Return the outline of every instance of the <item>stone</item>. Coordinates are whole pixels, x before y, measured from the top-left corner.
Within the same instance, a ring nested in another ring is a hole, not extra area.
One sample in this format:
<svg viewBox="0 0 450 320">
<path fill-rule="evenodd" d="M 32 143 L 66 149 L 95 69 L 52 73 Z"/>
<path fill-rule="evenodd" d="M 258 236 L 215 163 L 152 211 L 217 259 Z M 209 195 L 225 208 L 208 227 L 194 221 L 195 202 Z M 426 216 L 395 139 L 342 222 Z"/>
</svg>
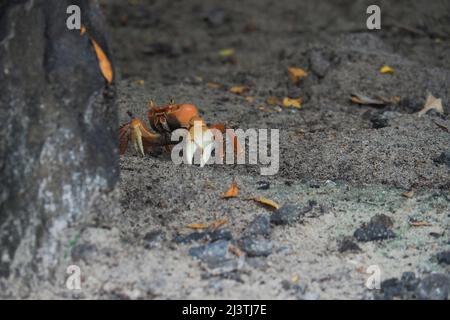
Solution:
<svg viewBox="0 0 450 320">
<path fill-rule="evenodd" d="M 313 209 L 309 205 L 303 208 L 299 208 L 297 205 L 288 204 L 283 206 L 279 209 L 274 212 L 271 216 L 271 222 L 277 225 L 281 225 L 292 224 L 300 221 L 304 214 L 305 214 Z"/>
<path fill-rule="evenodd" d="M 225 240 L 220 240 L 215 242 L 200 246 L 191 248 L 188 254 L 203 261 L 211 264 L 228 259 L 229 255 L 229 248 L 230 242 Z"/>
<path fill-rule="evenodd" d="M 263 238 L 255 238 L 247 237 L 245 238 L 244 238 L 240 241 L 241 249 L 247 253 L 249 257 L 266 256 L 267 256 L 271 254 L 273 249 L 273 245 L 271 241 L 267 239 Z"/>
<path fill-rule="evenodd" d="M 444 300 L 448 299 L 450 288 L 450 278 L 443 274 L 435 273 L 437 274 L 432 274 L 422 279 L 417 287 L 416 292 L 416 296 L 418 299 L 429 300 Z"/>
<path fill-rule="evenodd" d="M 248 225 L 244 232 L 245 235 L 252 236 L 257 236 L 259 235 L 267 237 L 270 236 L 271 232 L 271 227 L 270 220 L 269 216 L 265 215 L 259 215 Z"/>
<path fill-rule="evenodd" d="M 450 250 L 446 250 L 448 251 L 444 251 L 437 254 L 437 259 L 438 263 L 443 264 L 450 265 Z"/>
<path fill-rule="evenodd" d="M 394 232 L 390 229 L 393 225 L 392 219 L 385 215 L 382 214 L 373 216 L 369 223 L 362 226 L 354 232 L 354 236 L 357 240 L 362 242 L 375 241 L 395 238 L 396 236 Z"/>
<path fill-rule="evenodd" d="M 165 233 L 160 230 L 154 230 L 156 231 L 152 231 L 145 234 L 143 240 L 145 249 L 151 249 L 161 247 L 165 239 Z"/>
</svg>

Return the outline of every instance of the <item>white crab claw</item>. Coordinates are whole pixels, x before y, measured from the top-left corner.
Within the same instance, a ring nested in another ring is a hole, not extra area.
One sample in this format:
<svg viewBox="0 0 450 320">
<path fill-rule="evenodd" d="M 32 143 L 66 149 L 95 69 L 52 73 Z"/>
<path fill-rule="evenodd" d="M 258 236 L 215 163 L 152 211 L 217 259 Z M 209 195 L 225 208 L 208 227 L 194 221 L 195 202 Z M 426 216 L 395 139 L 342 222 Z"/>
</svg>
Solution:
<svg viewBox="0 0 450 320">
<path fill-rule="evenodd" d="M 136 152 L 142 154 L 140 155 L 144 156 L 144 151 L 142 139 L 142 134 L 138 127 L 134 127 L 133 130 L 133 134 L 132 138 Z"/>
<path fill-rule="evenodd" d="M 214 138 L 214 134 L 209 130 L 202 127 L 197 127 L 195 128 L 191 128 L 186 146 L 186 162 L 189 164 L 193 164 L 196 152 L 201 150 L 200 167 L 203 167 L 208 161 L 211 155 L 213 148 Z"/>
<path fill-rule="evenodd" d="M 201 149 L 202 147 L 202 155 L 200 165 L 202 167 L 206 164 L 211 156 L 211 155 L 213 148 L 214 141 L 214 137 L 213 133 L 209 130 L 207 130 L 203 132 Z"/>
</svg>

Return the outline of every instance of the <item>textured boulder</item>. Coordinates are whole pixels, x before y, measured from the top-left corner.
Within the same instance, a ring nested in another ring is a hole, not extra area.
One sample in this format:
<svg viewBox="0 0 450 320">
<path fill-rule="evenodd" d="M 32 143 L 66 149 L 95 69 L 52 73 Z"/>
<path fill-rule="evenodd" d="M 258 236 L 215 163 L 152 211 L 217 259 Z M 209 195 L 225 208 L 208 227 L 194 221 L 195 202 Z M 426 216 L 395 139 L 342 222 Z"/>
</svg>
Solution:
<svg viewBox="0 0 450 320">
<path fill-rule="evenodd" d="M 53 279 L 61 258 L 61 253 L 67 242 L 84 224 L 104 224 L 116 210 L 116 185 L 119 173 L 116 139 L 117 117 L 114 101 L 114 85 L 107 85 L 100 70 L 96 54 L 88 35 L 81 36 L 79 30 L 67 30 L 67 6 L 74 4 L 81 8 L 82 23 L 104 51 L 111 58 L 105 33 L 104 22 L 96 2 L 85 0 L 10 0 L 0 2 L 0 224 L 0 278 L 13 278 L 25 281 L 28 285 L 34 279 Z"/>
</svg>

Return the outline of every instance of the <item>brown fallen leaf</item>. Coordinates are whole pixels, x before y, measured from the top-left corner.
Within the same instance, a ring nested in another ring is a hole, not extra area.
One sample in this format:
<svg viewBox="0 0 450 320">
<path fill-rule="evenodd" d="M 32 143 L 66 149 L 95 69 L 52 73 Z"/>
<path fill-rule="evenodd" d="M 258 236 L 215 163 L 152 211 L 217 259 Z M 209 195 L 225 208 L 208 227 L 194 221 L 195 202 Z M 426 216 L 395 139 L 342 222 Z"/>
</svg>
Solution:
<svg viewBox="0 0 450 320">
<path fill-rule="evenodd" d="M 86 29 L 84 25 L 82 25 L 80 29 L 80 36 L 83 36 L 86 31 Z"/>
<path fill-rule="evenodd" d="M 207 229 L 209 226 L 207 224 L 199 223 L 191 223 L 193 224 L 188 224 L 186 227 L 188 228 L 197 230 L 202 229 Z"/>
<path fill-rule="evenodd" d="M 248 87 L 244 86 L 234 86 L 230 88 L 230 92 L 240 95 L 241 95 L 247 92 L 248 91 Z"/>
<path fill-rule="evenodd" d="M 210 82 L 208 82 L 207 85 L 208 88 L 214 89 L 218 89 L 222 87 L 221 85 L 216 83 Z"/>
<path fill-rule="evenodd" d="M 274 96 L 271 96 L 266 99 L 266 103 L 269 105 L 281 105 L 282 103 L 278 97 Z"/>
<path fill-rule="evenodd" d="M 380 106 L 384 106 L 388 104 L 388 101 L 387 101 L 383 99 L 375 99 L 362 94 L 356 93 L 352 93 L 351 96 L 350 100 L 354 103 L 361 105 L 367 105 Z"/>
<path fill-rule="evenodd" d="M 224 193 L 222 194 L 222 198 L 232 198 L 237 196 L 239 192 L 239 189 L 237 185 L 236 181 L 233 181 L 230 186 L 228 190 Z"/>
<path fill-rule="evenodd" d="M 99 63 L 100 69 L 104 77 L 107 81 L 109 83 L 111 83 L 113 79 L 113 73 L 112 66 L 108 58 L 102 49 L 95 40 L 91 37 L 90 38 L 96 53 Z"/>
<path fill-rule="evenodd" d="M 431 94 L 429 93 L 426 100 L 425 104 L 422 110 L 421 110 L 417 113 L 419 117 L 425 114 L 430 110 L 433 109 L 437 112 L 442 114 L 444 111 L 441 99 L 438 99 Z"/>
<path fill-rule="evenodd" d="M 222 226 L 228 222 L 228 219 L 221 219 L 219 220 L 213 221 L 208 227 L 208 229 L 213 230 L 215 230 Z"/>
<path fill-rule="evenodd" d="M 301 68 L 293 67 L 289 67 L 288 70 L 290 81 L 295 84 L 298 84 L 301 79 L 307 77 L 308 75 L 308 73 L 302 69 Z"/>
<path fill-rule="evenodd" d="M 238 257 L 240 257 L 242 254 L 242 252 L 237 246 L 230 244 L 228 248 L 228 251 Z"/>
<path fill-rule="evenodd" d="M 249 96 L 245 97 L 245 100 L 250 103 L 253 103 L 255 100 L 256 99 L 252 96 Z"/>
<path fill-rule="evenodd" d="M 428 222 L 424 221 L 410 220 L 409 223 L 411 226 L 416 227 L 425 227 L 432 226 L 432 224 Z"/>
<path fill-rule="evenodd" d="M 380 68 L 379 72 L 383 74 L 394 74 L 395 72 L 395 70 L 391 67 L 387 65 L 385 65 Z"/>
<path fill-rule="evenodd" d="M 275 209 L 279 209 L 280 207 L 280 205 L 273 201 L 264 197 L 255 197 L 250 199 L 253 200 L 257 202 L 267 206 Z"/>
<path fill-rule="evenodd" d="M 402 196 L 408 198 L 412 198 L 414 195 L 414 191 L 412 190 L 408 191 L 404 192 L 403 191 Z"/>
<path fill-rule="evenodd" d="M 283 100 L 283 106 L 286 107 L 301 108 L 302 100 L 301 98 L 295 99 L 293 99 L 286 97 Z"/>
</svg>

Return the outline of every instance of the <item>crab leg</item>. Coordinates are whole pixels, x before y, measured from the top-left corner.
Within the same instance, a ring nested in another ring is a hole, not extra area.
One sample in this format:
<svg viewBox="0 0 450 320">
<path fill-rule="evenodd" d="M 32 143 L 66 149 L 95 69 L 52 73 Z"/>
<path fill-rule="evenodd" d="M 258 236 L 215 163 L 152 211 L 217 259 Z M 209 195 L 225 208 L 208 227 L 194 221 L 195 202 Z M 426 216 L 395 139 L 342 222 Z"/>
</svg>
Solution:
<svg viewBox="0 0 450 320">
<path fill-rule="evenodd" d="M 151 132 L 143 123 L 140 119 L 136 118 L 128 123 L 120 127 L 119 131 L 120 147 L 120 154 L 124 154 L 126 152 L 128 141 L 132 140 L 131 141 L 137 153 L 141 154 L 143 157 L 147 147 L 153 146 L 162 146 L 167 144 L 166 136 Z"/>
</svg>

